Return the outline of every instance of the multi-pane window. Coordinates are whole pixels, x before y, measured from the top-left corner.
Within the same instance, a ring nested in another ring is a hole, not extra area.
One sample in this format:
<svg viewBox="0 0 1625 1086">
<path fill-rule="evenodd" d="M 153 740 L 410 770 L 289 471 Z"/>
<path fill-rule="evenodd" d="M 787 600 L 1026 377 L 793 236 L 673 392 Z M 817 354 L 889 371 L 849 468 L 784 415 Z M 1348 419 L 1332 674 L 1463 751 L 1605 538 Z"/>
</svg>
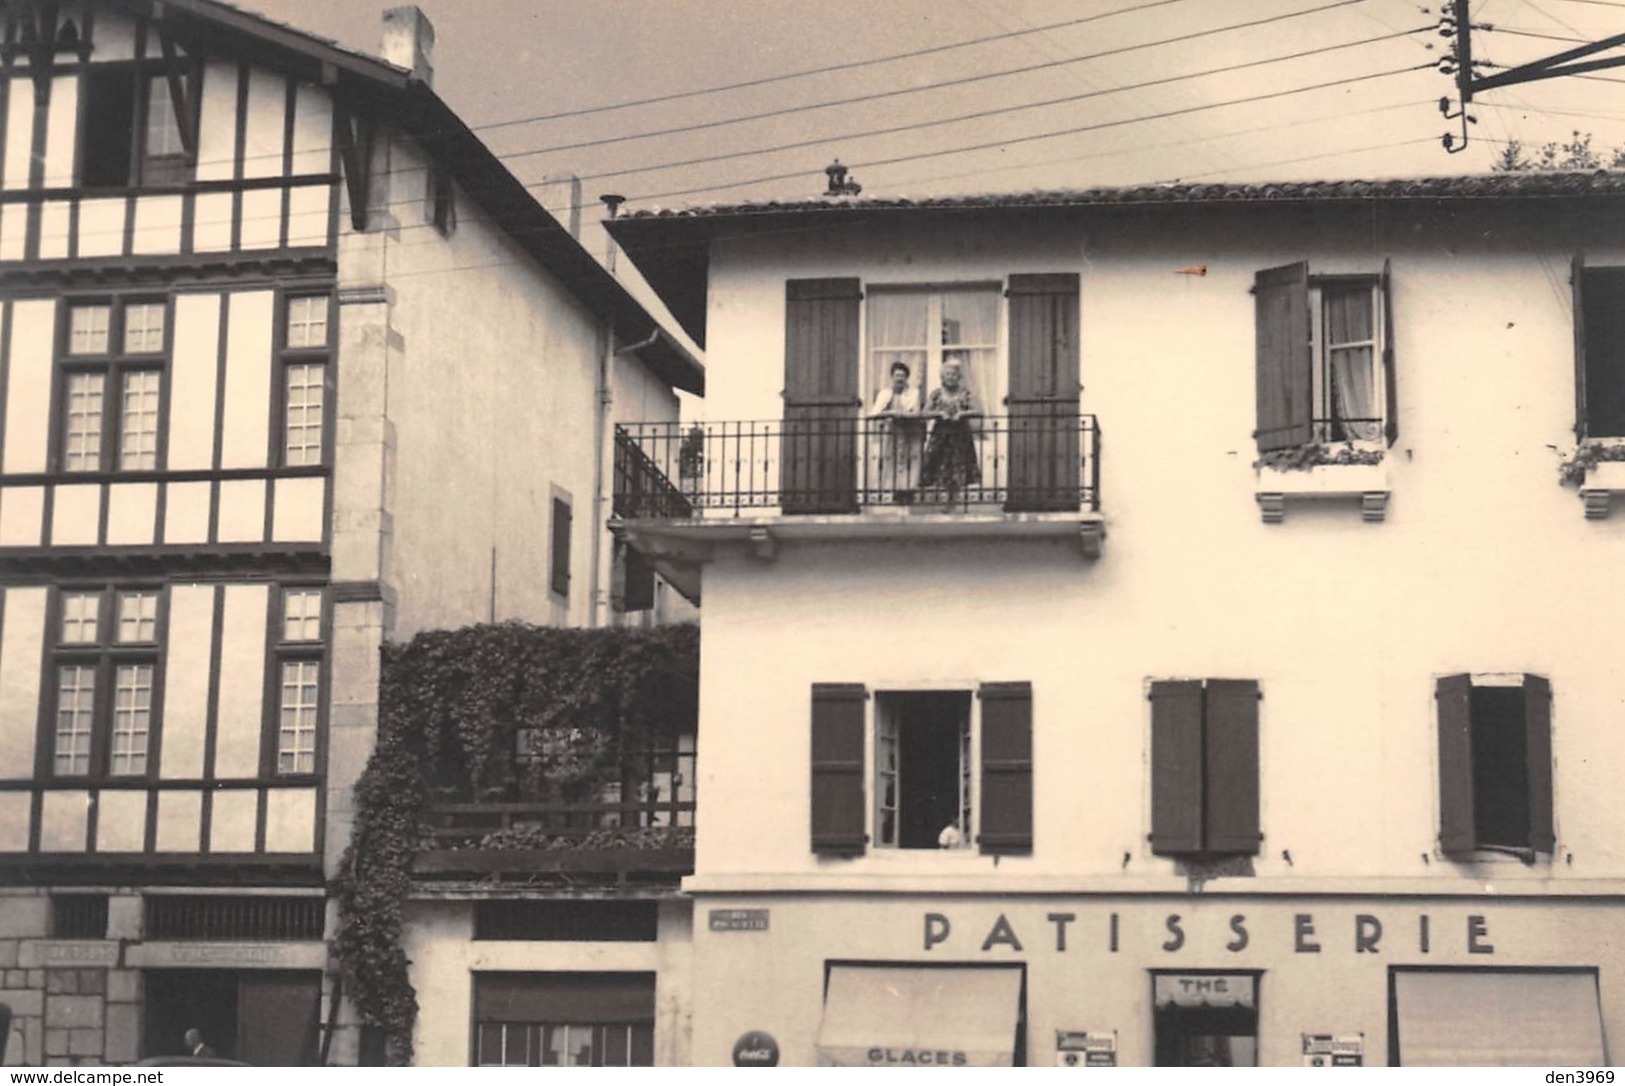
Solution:
<svg viewBox="0 0 1625 1086">
<path fill-rule="evenodd" d="M 327 404 L 326 387 L 330 329 L 330 299 L 328 295 L 291 296 L 286 300 L 282 351 L 283 459 L 285 466 L 314 466 L 323 463 Z"/>
<path fill-rule="evenodd" d="M 87 472 L 114 468 L 121 471 L 149 471 L 159 468 L 159 437 L 165 361 L 167 302 L 139 301 L 116 304 L 102 302 L 70 305 L 61 386 L 60 465 L 65 472 Z"/>
<path fill-rule="evenodd" d="M 321 679 L 321 645 L 324 596 L 319 588 L 288 587 L 281 592 L 281 618 L 276 662 L 278 681 L 276 763 L 275 772 L 279 774 L 303 774 L 316 772 L 320 711 Z"/>
<path fill-rule="evenodd" d="M 652 1023 L 610 1024 L 569 1024 L 543 1025 L 519 1023 L 481 1023 L 478 1036 L 478 1066 L 616 1067 L 649 1066 L 652 1052 Z"/>
<path fill-rule="evenodd" d="M 645 1066 L 653 1065 L 653 1023 L 655 1015 L 655 980 L 652 973 L 594 972 L 486 972 L 475 974 L 473 990 L 474 1033 L 470 1062 L 487 1066 L 578 1067 Z"/>
<path fill-rule="evenodd" d="M 899 362 L 909 369 L 909 385 L 923 407 L 931 391 L 940 385 L 943 366 L 949 363 L 959 363 L 961 383 L 971 391 L 974 403 L 985 412 L 1004 397 L 997 368 L 1000 297 L 996 287 L 941 290 L 874 288 L 868 298 L 869 345 L 865 403 L 873 401 L 890 384 L 892 367 Z"/>
<path fill-rule="evenodd" d="M 143 776 L 149 771 L 149 753 L 155 726 L 155 691 L 160 621 L 160 595 L 157 589 L 104 590 L 61 591 L 57 603 L 52 764 L 56 776 Z"/>
</svg>

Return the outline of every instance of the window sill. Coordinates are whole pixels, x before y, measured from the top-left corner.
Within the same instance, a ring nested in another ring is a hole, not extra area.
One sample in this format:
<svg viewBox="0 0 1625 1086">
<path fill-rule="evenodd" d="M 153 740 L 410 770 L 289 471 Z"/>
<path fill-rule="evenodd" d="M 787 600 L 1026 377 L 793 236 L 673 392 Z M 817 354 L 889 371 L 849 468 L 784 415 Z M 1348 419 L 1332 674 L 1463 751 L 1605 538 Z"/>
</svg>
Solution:
<svg viewBox="0 0 1625 1086">
<path fill-rule="evenodd" d="M 1390 489 L 1386 462 L 1373 464 L 1320 464 L 1304 469 L 1282 470 L 1266 466 L 1257 469 L 1255 497 L 1260 507 L 1263 522 L 1268 525 L 1284 521 L 1286 500 L 1358 499 L 1364 521 L 1376 523 L 1384 521 Z"/>
<path fill-rule="evenodd" d="M 1586 519 L 1607 519 L 1611 511 L 1611 499 L 1614 494 L 1625 494 L 1625 461 L 1599 461 L 1588 469 L 1584 482 L 1580 485 L 1580 495 L 1584 503 Z"/>
</svg>

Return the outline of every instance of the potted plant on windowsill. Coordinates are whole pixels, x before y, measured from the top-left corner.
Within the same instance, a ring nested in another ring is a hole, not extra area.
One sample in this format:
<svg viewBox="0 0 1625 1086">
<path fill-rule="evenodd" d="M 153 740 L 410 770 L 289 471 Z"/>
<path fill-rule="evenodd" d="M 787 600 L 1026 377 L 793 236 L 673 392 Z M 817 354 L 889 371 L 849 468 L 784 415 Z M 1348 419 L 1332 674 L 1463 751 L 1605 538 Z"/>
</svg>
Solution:
<svg viewBox="0 0 1625 1086">
<path fill-rule="evenodd" d="M 1337 445 L 1315 442 L 1290 448 L 1265 452 L 1253 463 L 1258 475 L 1258 491 L 1291 494 L 1345 494 L 1384 490 L 1388 487 L 1383 448 L 1346 441 Z"/>
<path fill-rule="evenodd" d="M 1585 490 L 1625 491 L 1625 439 L 1592 439 L 1581 442 L 1571 454 L 1561 459 L 1559 466 L 1559 481 L 1565 485 L 1573 485 Z"/>
</svg>

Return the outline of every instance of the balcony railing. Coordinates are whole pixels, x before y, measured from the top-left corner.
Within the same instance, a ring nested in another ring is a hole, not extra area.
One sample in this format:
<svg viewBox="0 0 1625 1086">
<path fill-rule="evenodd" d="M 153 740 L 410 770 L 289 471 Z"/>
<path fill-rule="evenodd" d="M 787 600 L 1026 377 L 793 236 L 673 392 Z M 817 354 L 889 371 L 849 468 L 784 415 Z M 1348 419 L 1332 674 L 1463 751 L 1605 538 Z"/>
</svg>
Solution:
<svg viewBox="0 0 1625 1086">
<path fill-rule="evenodd" d="M 871 418 L 815 413 L 771 421 L 625 424 L 616 427 L 614 512 L 623 519 L 682 519 L 718 513 L 775 510 L 788 514 L 844 514 L 885 506 L 941 512 L 997 508 L 1009 513 L 1099 511 L 1099 426 L 1094 416 L 1045 409 L 957 420 L 923 417 Z"/>
<path fill-rule="evenodd" d="M 684 874 L 692 870 L 693 852 L 694 801 L 670 799 L 616 800 L 570 803 L 526 803 L 488 802 L 441 804 L 430 807 L 424 814 L 415 869 L 421 874 L 537 873 L 643 875 Z"/>
</svg>

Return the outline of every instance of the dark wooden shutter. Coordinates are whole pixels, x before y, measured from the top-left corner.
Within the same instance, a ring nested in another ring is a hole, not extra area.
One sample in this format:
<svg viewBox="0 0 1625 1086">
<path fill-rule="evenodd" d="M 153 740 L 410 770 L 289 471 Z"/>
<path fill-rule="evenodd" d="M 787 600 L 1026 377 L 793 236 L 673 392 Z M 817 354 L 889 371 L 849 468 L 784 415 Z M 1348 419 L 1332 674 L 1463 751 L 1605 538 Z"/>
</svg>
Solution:
<svg viewBox="0 0 1625 1086">
<path fill-rule="evenodd" d="M 567 597 L 569 593 L 571 568 L 571 544 L 572 510 L 568 501 L 555 497 L 552 501 L 552 514 L 550 584 L 552 592 Z"/>
<path fill-rule="evenodd" d="M 1577 316 L 1583 341 L 1577 349 L 1582 361 L 1577 368 L 1577 393 L 1584 393 L 1576 418 L 1583 436 L 1591 438 L 1625 436 L 1625 268 L 1619 267 L 1579 268 L 1583 298 Z"/>
<path fill-rule="evenodd" d="M 1397 372 L 1393 309 L 1393 295 L 1391 261 L 1385 258 L 1381 280 L 1383 335 L 1382 359 L 1385 391 L 1384 430 L 1387 445 L 1391 447 L 1399 434 L 1398 421 Z"/>
<path fill-rule="evenodd" d="M 1033 787 L 1032 690 L 1029 682 L 982 683 L 981 690 L 981 806 L 978 836 L 979 850 L 985 854 L 1031 853 L 1033 845 Z"/>
<path fill-rule="evenodd" d="M 1585 291 L 1585 260 L 1583 253 L 1574 255 L 1571 264 L 1571 289 L 1574 343 L 1576 413 L 1574 427 L 1576 438 L 1582 440 L 1587 437 L 1586 413 L 1586 341 L 1584 297 Z"/>
<path fill-rule="evenodd" d="M 863 853 L 866 845 L 865 732 L 866 688 L 857 684 L 814 684 L 812 690 L 811 768 L 811 848 L 816 853 L 834 855 L 855 855 Z"/>
<path fill-rule="evenodd" d="M 1524 713 L 1528 775 L 1528 800 L 1530 815 L 1530 845 L 1535 851 L 1551 853 L 1555 846 L 1553 810 L 1553 775 L 1550 727 L 1551 717 L 1551 690 L 1549 681 L 1539 676 L 1525 675 L 1523 686 L 1525 700 Z"/>
<path fill-rule="evenodd" d="M 1255 680 L 1208 680 L 1205 695 L 1204 745 L 1205 851 L 1212 853 L 1257 853 L 1261 838 L 1259 822 L 1259 686 Z"/>
<path fill-rule="evenodd" d="M 1158 854 L 1175 855 L 1201 852 L 1203 842 L 1202 685 L 1199 681 L 1158 681 L 1151 685 L 1152 719 L 1151 755 L 1152 785 L 1152 851 Z"/>
<path fill-rule="evenodd" d="M 655 572 L 648 559 L 624 540 L 617 539 L 614 543 L 611 578 L 611 604 L 614 611 L 622 614 L 653 609 Z"/>
<path fill-rule="evenodd" d="M 1301 263 L 1259 271 L 1255 276 L 1257 418 L 1256 443 L 1260 452 L 1303 445 L 1312 439 L 1312 331 L 1308 300 L 1308 264 Z"/>
<path fill-rule="evenodd" d="M 1438 721 L 1439 758 L 1440 849 L 1448 855 L 1470 853 L 1476 846 L 1472 753 L 1471 679 L 1467 674 L 1442 677 L 1437 681 L 1436 694 Z"/>
<path fill-rule="evenodd" d="M 1011 275 L 1008 284 L 1009 366 L 1007 405 L 1009 434 L 1007 508 L 1012 511 L 1069 511 L 1079 508 L 1080 459 L 1079 454 L 1079 305 L 1080 277 L 1075 273 Z"/>
<path fill-rule="evenodd" d="M 857 509 L 857 448 L 858 442 L 861 285 L 856 278 L 787 281 L 786 290 L 785 409 L 780 454 L 781 504 L 785 513 L 844 513 Z"/>
</svg>

